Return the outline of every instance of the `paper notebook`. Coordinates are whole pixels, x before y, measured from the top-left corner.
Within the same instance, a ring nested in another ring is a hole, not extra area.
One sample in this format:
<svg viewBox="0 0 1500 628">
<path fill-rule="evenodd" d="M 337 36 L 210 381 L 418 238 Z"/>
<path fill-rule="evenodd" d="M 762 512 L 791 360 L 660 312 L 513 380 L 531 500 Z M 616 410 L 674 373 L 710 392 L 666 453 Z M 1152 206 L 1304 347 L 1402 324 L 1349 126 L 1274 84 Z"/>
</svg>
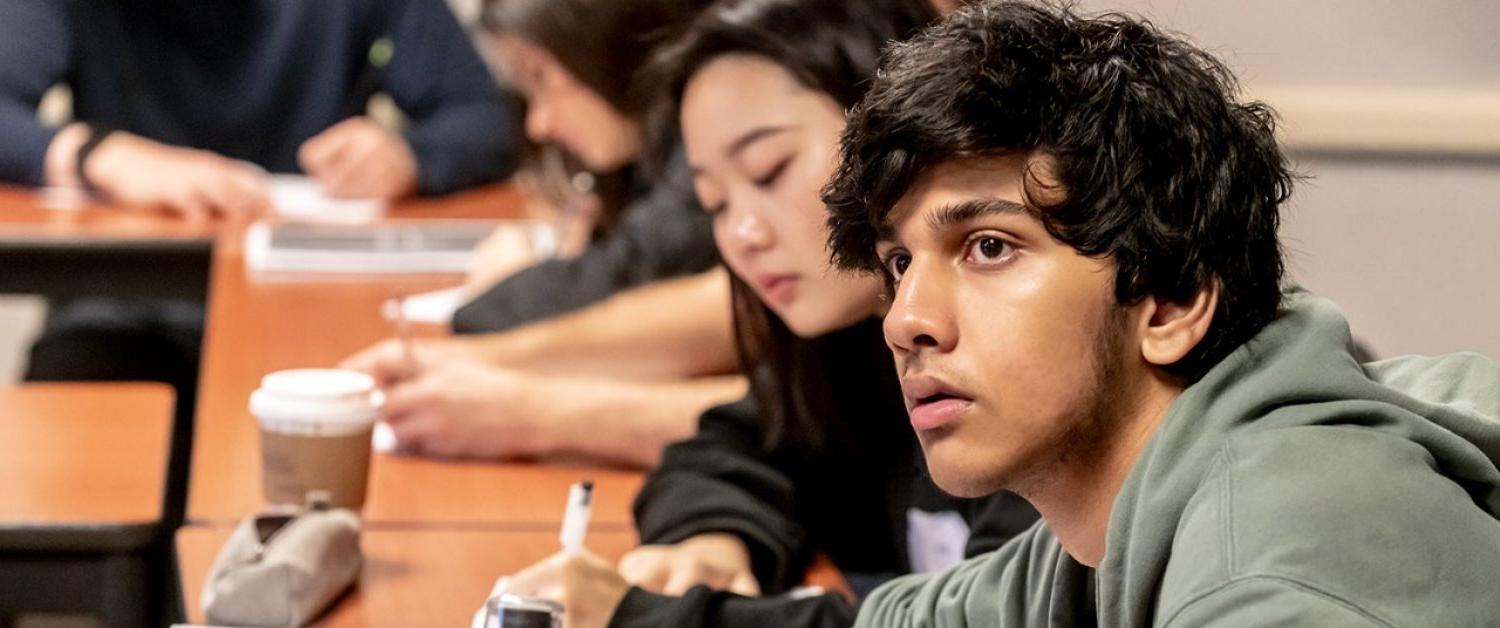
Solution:
<svg viewBox="0 0 1500 628">
<path fill-rule="evenodd" d="M 245 254 L 248 267 L 254 272 L 300 272 L 370 274 L 433 273 L 461 273 L 467 270 L 473 249 L 503 222 L 493 220 L 422 220 L 361 225 L 346 225 L 260 222 L 250 226 L 245 237 Z"/>
</svg>

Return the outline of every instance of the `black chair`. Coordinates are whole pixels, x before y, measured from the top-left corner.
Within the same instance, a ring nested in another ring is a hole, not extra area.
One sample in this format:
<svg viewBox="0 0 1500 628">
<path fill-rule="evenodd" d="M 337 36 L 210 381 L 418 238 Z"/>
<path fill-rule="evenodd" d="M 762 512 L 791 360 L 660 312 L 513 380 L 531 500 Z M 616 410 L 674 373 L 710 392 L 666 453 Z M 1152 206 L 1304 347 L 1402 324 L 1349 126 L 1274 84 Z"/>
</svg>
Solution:
<svg viewBox="0 0 1500 628">
<path fill-rule="evenodd" d="M 0 292 L 44 294 L 53 306 L 43 338 L 32 349 L 27 381 L 160 381 L 173 385 L 176 400 L 160 519 L 154 522 L 128 525 L 0 525 L 0 628 L 6 628 L 18 616 L 34 613 L 88 614 L 98 617 L 105 627 L 161 626 L 184 620 L 174 543 L 175 532 L 185 519 L 199 355 L 211 253 L 209 240 L 65 241 L 3 239 L 0 243 L 0 264 L 11 269 L 0 282 Z M 89 319 L 90 303 L 111 303 L 131 311 L 167 303 L 166 316 L 144 319 L 127 312 L 102 326 Z M 82 316 L 68 310 L 81 305 Z"/>
<path fill-rule="evenodd" d="M 161 626 L 180 620 L 182 612 L 170 532 L 159 522 L 153 524 L 33 527 L 0 525 L 0 626 L 6 625 L 21 615 L 35 613 L 87 614 L 99 618 L 102 626 L 125 628 Z"/>
</svg>

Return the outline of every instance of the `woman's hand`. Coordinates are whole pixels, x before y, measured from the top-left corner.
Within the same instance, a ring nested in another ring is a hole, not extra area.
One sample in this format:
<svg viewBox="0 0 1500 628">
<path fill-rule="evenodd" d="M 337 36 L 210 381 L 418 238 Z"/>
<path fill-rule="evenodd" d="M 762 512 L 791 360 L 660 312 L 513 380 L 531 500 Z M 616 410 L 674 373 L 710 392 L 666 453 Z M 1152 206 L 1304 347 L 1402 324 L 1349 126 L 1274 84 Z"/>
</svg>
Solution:
<svg viewBox="0 0 1500 628">
<path fill-rule="evenodd" d="M 411 338 L 411 355 L 408 355 L 400 340 L 396 338 L 385 339 L 351 356 L 340 363 L 339 368 L 363 372 L 373 377 L 382 389 L 413 379 L 434 368 L 459 363 L 484 363 L 485 357 L 478 341 L 471 337 Z"/>
<path fill-rule="evenodd" d="M 587 552 L 573 554 L 559 553 L 510 577 L 497 592 L 549 599 L 561 603 L 565 608 L 564 628 L 605 628 L 631 586 L 605 560 Z"/>
<path fill-rule="evenodd" d="M 539 262 L 540 256 L 533 246 L 532 225 L 524 224 L 507 224 L 499 226 L 476 247 L 472 255 L 464 285 L 467 293 L 478 294 L 516 273 Z"/>
<path fill-rule="evenodd" d="M 454 362 L 437 365 L 387 389 L 385 420 L 392 428 L 398 451 L 435 457 L 500 459 L 531 457 L 545 454 L 541 443 L 547 440 L 544 433 L 549 427 L 549 417 L 558 410 L 552 380 L 470 362 Z"/>
<path fill-rule="evenodd" d="M 749 552 L 742 540 L 733 534 L 723 533 L 709 533 L 695 536 L 673 545 L 643 546 L 624 556 L 620 563 L 620 572 L 630 583 L 647 590 L 667 595 L 682 595 L 690 588 L 701 585 L 747 596 L 759 596 L 760 589 L 753 572 Z"/>
</svg>

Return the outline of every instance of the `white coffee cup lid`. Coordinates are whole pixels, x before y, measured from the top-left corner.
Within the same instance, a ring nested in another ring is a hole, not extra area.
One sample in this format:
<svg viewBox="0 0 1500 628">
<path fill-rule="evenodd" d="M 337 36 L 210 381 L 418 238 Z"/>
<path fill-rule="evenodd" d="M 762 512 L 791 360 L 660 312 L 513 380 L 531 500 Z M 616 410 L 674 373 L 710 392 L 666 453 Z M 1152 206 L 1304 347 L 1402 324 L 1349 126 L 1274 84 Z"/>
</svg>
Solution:
<svg viewBox="0 0 1500 628">
<path fill-rule="evenodd" d="M 356 371 L 339 369 L 309 369 L 284 370 L 271 373 L 262 378 L 261 388 L 277 394 L 291 397 L 323 400 L 332 399 L 357 399 L 374 390 L 375 384 L 373 377 L 367 374 Z"/>
<path fill-rule="evenodd" d="M 360 372 L 336 369 L 295 369 L 275 372 L 264 376 L 260 388 L 251 395 L 250 409 L 265 427 L 272 429 L 291 429 L 302 433 L 309 424 L 326 426 L 335 429 L 361 428 L 378 419 L 384 399 L 371 376 Z"/>
</svg>

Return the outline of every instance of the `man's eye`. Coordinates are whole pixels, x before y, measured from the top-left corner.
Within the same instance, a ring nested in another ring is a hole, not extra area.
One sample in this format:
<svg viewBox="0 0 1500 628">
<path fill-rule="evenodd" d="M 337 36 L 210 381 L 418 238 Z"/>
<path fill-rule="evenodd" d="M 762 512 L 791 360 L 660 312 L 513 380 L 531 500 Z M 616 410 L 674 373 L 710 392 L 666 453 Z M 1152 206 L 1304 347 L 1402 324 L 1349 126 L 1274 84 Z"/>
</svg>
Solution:
<svg viewBox="0 0 1500 628">
<path fill-rule="evenodd" d="M 1013 247 L 1000 237 L 982 235 L 972 239 L 968 246 L 967 256 L 970 260 L 985 263 L 991 263 L 1001 261 L 1009 255 Z"/>
<path fill-rule="evenodd" d="M 910 265 L 911 259 L 909 255 L 901 253 L 888 255 L 885 262 L 885 267 L 890 278 L 894 282 L 899 281 L 901 277 Z"/>
</svg>

